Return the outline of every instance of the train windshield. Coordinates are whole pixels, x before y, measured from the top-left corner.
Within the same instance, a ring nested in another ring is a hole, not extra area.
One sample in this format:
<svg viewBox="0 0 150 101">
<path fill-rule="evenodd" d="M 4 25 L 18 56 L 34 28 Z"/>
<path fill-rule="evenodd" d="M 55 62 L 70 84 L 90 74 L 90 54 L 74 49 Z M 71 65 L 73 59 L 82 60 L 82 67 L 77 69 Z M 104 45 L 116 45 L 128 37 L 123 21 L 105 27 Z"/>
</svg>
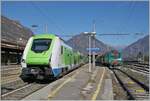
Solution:
<svg viewBox="0 0 150 101">
<path fill-rule="evenodd" d="M 33 42 L 31 50 L 37 52 L 42 52 L 48 50 L 50 46 L 52 40 L 50 39 L 34 39 Z"/>
<path fill-rule="evenodd" d="M 116 51 L 114 51 L 111 53 L 111 57 L 115 59 L 119 58 L 120 57 L 120 53 Z"/>
</svg>

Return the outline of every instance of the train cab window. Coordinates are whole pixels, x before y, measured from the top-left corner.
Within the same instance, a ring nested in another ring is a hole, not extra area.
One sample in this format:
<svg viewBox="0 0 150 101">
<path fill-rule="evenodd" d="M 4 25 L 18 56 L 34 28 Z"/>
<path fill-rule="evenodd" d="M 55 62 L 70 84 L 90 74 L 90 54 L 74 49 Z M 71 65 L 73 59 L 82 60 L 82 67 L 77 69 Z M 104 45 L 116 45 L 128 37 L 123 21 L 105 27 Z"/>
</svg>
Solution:
<svg viewBox="0 0 150 101">
<path fill-rule="evenodd" d="M 37 52 L 42 52 L 48 50 L 50 46 L 52 40 L 50 39 L 34 39 L 33 42 L 31 49 L 32 51 Z"/>
</svg>

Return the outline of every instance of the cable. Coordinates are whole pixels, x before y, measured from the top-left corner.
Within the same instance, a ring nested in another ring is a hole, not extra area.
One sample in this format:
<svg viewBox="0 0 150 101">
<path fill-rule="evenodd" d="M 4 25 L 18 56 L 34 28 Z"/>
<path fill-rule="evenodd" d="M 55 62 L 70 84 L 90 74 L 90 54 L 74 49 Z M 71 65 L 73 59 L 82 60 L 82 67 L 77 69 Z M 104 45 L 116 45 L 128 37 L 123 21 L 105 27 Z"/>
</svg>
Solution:
<svg viewBox="0 0 150 101">
<path fill-rule="evenodd" d="M 131 3 L 129 4 L 129 10 L 130 10 L 130 13 L 128 14 L 126 23 L 122 23 L 120 25 L 122 24 L 122 26 L 120 27 L 121 30 L 123 28 L 124 31 L 128 28 L 128 25 L 127 25 L 130 21 L 131 20 L 131 16 L 133 15 L 134 7 L 135 4 L 134 1 L 131 1 Z M 123 26 L 123 27 L 122 26 Z M 121 28 L 122 27 L 122 28 Z"/>
<path fill-rule="evenodd" d="M 46 16 L 48 15 L 44 13 L 41 8 L 40 9 L 37 5 L 36 6 L 32 0 L 31 3 L 33 6 L 34 7 L 39 10 L 36 11 L 41 12 L 38 14 L 41 14 L 44 18 L 44 19 L 49 22 L 49 21 L 55 25 L 55 27 L 63 33 L 64 33 L 64 32 L 61 27 L 56 24 L 51 18 L 48 17 L 50 16 Z M 45 19 L 45 18 L 46 18 L 47 19 Z M 49 19 L 48 20 L 48 18 L 49 18 Z"/>
</svg>

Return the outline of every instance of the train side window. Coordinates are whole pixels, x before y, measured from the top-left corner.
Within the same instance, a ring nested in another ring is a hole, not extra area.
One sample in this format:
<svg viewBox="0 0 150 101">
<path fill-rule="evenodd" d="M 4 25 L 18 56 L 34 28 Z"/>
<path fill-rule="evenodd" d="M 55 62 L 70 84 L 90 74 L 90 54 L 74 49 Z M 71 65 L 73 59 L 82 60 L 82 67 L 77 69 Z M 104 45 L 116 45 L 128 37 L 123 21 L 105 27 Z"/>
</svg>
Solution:
<svg viewBox="0 0 150 101">
<path fill-rule="evenodd" d="M 63 54 L 63 46 L 61 46 L 61 54 Z"/>
</svg>

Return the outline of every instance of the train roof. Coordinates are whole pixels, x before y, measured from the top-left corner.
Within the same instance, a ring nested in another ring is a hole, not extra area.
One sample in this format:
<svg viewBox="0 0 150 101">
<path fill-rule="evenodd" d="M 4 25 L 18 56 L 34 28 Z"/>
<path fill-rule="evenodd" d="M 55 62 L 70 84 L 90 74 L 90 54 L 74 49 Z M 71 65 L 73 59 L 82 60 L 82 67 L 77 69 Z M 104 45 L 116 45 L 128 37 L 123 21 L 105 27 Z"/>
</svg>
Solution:
<svg viewBox="0 0 150 101">
<path fill-rule="evenodd" d="M 48 38 L 57 37 L 53 34 L 34 34 L 33 37 L 36 38 Z"/>
<path fill-rule="evenodd" d="M 75 50 L 70 46 L 66 43 L 66 41 L 62 39 L 62 38 L 55 34 L 50 33 L 52 34 L 44 33 L 42 34 L 36 34 L 32 36 L 35 38 L 53 38 L 57 37 L 64 42 L 62 45 L 68 48 L 73 50 L 75 52 L 81 53 L 80 52 Z"/>
</svg>

